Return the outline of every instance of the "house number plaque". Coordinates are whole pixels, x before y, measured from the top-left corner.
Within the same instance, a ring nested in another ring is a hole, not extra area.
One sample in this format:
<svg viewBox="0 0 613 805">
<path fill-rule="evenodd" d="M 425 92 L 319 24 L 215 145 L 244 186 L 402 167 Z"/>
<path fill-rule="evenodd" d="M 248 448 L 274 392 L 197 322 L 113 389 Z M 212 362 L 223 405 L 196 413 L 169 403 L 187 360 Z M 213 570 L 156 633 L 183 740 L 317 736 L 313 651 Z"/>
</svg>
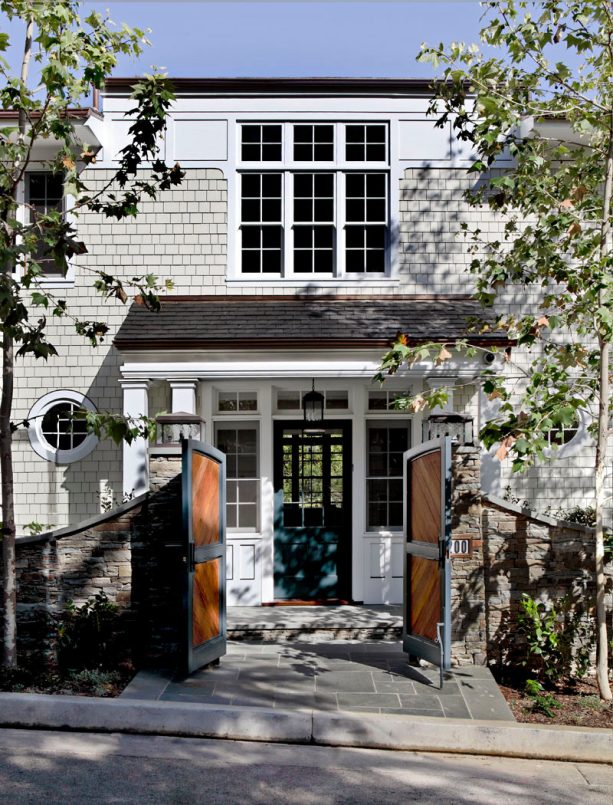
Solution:
<svg viewBox="0 0 613 805">
<path fill-rule="evenodd" d="M 453 539 L 450 540 L 449 555 L 453 557 L 471 556 L 471 539 L 465 538 L 459 538 Z"/>
</svg>

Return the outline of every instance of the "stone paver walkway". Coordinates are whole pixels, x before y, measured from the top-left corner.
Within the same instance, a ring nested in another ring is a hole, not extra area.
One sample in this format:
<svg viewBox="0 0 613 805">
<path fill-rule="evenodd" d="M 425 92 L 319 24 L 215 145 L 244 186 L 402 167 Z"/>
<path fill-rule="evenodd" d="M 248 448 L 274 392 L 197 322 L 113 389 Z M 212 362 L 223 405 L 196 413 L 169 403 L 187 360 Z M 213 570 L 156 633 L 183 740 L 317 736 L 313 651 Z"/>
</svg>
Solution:
<svg viewBox="0 0 613 805">
<path fill-rule="evenodd" d="M 475 666 L 455 669 L 447 675 L 442 690 L 439 690 L 439 669 L 410 666 L 399 642 L 337 642 L 276 644 L 229 641 L 227 654 L 218 665 L 202 669 L 184 680 L 149 672 L 140 672 L 121 696 L 132 698 L 288 709 L 315 709 L 499 720 L 515 720 L 488 668 Z"/>
</svg>

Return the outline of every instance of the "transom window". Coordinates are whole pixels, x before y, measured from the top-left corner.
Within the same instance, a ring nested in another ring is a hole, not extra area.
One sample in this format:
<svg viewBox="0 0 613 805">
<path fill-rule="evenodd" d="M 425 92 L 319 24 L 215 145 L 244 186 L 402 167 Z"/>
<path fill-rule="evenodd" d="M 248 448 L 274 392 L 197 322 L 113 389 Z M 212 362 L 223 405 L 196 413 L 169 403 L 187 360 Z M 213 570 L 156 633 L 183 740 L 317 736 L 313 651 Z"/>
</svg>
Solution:
<svg viewBox="0 0 613 805">
<path fill-rule="evenodd" d="M 282 126 L 278 124 L 270 125 L 265 124 L 261 125 L 242 125 L 241 156 L 243 161 L 265 162 L 270 161 L 281 161 L 282 155 Z"/>
<path fill-rule="evenodd" d="M 385 125 L 379 124 L 371 124 L 367 125 L 346 125 L 346 160 L 362 162 L 385 162 L 387 157 L 387 129 Z"/>
<path fill-rule="evenodd" d="M 294 390 L 278 389 L 276 395 L 276 409 L 280 412 L 297 412 L 302 410 L 302 399 L 304 395 L 310 389 L 306 388 L 302 390 Z M 324 408 L 328 411 L 345 411 L 349 409 L 348 391 L 344 390 L 324 390 L 320 392 L 325 396 Z"/>
<path fill-rule="evenodd" d="M 314 125 L 298 125 L 294 127 L 294 161 L 334 161 L 334 126 L 326 124 Z"/>
<path fill-rule="evenodd" d="M 257 411 L 257 393 L 246 391 L 219 391 L 217 397 L 217 409 L 219 413 L 250 412 Z"/>
<path fill-rule="evenodd" d="M 388 124 L 310 123 L 263 124 L 241 124 L 241 157 L 246 164 L 240 175 L 240 272 L 244 275 L 272 275 L 305 279 L 310 274 L 324 279 L 352 275 L 385 275 L 388 265 L 389 173 L 386 167 L 388 156 Z M 253 163 L 259 160 L 263 167 L 267 162 L 282 160 L 282 170 L 258 171 Z"/>
</svg>

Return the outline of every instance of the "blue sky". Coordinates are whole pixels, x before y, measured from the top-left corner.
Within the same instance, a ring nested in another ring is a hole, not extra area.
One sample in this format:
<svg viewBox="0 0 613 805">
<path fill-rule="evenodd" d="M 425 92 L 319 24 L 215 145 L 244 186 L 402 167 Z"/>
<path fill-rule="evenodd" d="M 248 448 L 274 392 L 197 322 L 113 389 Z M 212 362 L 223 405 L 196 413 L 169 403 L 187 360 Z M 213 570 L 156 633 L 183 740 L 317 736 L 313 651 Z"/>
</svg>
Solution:
<svg viewBox="0 0 613 805">
<path fill-rule="evenodd" d="M 432 68 L 415 62 L 421 42 L 477 41 L 481 11 L 477 0 L 459 0 L 455 2 L 281 2 L 205 2 L 198 0 L 187 2 L 122 2 L 118 0 L 101 0 L 84 6 L 109 9 L 113 20 L 152 29 L 150 36 L 153 44 L 138 62 L 122 60 L 115 75 L 138 75 L 153 65 L 166 68 L 173 76 L 431 76 Z"/>
</svg>

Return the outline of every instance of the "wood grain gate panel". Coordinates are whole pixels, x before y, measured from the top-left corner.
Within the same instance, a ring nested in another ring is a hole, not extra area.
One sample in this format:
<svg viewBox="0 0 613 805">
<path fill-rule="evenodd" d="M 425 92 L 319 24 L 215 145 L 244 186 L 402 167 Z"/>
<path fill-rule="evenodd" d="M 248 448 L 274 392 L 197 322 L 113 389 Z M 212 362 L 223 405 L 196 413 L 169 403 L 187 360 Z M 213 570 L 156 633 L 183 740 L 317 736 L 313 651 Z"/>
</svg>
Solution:
<svg viewBox="0 0 613 805">
<path fill-rule="evenodd" d="M 406 652 L 446 668 L 450 667 L 450 641 L 451 627 L 450 604 L 450 565 L 449 558 L 451 487 L 451 442 L 447 436 L 421 445 L 404 453 L 404 541 L 405 545 L 403 619 L 403 647 Z"/>
<path fill-rule="evenodd" d="M 186 569 L 184 599 L 185 630 L 184 635 L 183 667 L 186 674 L 217 660 L 226 653 L 226 629 L 225 598 L 226 573 L 225 518 L 225 456 L 210 445 L 192 440 L 184 440 L 182 450 L 183 529 L 186 546 Z"/>
</svg>

